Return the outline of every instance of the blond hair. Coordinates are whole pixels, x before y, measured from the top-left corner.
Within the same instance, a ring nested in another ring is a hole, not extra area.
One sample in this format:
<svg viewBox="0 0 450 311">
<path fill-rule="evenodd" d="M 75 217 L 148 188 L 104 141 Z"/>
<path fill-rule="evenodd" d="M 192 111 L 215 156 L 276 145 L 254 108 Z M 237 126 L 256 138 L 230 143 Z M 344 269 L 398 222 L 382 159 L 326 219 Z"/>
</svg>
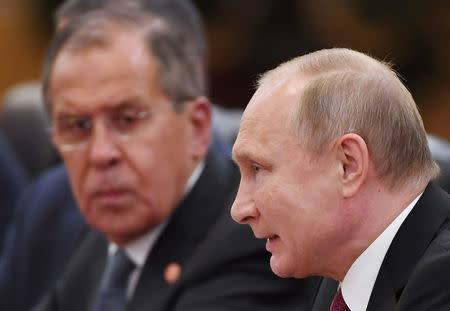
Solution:
<svg viewBox="0 0 450 311">
<path fill-rule="evenodd" d="M 430 153 L 422 120 L 416 105 L 410 93 L 400 80 L 389 64 L 377 60 L 362 53 L 347 49 L 335 48 L 315 52 L 291 60 L 264 74 L 258 82 L 259 87 L 270 88 L 274 85 L 281 85 L 299 78 L 308 82 L 297 83 L 298 102 L 289 121 L 289 125 L 299 137 L 301 144 L 317 155 L 321 154 L 338 138 L 347 133 L 355 133 L 362 137 L 365 141 L 379 177 L 383 178 L 391 189 L 402 186 L 409 182 L 426 182 L 437 175 L 439 170 Z"/>
</svg>

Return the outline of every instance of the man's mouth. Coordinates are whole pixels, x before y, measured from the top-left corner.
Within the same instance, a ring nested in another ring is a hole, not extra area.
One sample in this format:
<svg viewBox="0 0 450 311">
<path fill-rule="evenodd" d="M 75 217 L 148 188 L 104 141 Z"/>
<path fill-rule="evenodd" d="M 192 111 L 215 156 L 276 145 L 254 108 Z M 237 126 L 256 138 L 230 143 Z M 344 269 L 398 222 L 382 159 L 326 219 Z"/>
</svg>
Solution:
<svg viewBox="0 0 450 311">
<path fill-rule="evenodd" d="M 95 191 L 91 198 L 94 200 L 106 205 L 113 204 L 120 204 L 120 202 L 124 200 L 130 195 L 130 191 L 124 188 L 107 188 Z"/>
<path fill-rule="evenodd" d="M 278 235 L 272 235 L 268 237 L 267 236 L 266 246 L 266 250 L 270 252 L 273 252 L 275 249 L 278 241 L 280 240 Z"/>
<path fill-rule="evenodd" d="M 279 238 L 279 236 L 275 234 L 271 236 L 270 235 L 267 239 L 267 242 L 272 242 Z"/>
<path fill-rule="evenodd" d="M 277 235 L 273 235 L 271 236 L 270 236 L 266 239 L 269 241 L 273 240 L 277 238 L 279 238 L 279 236 Z"/>
<path fill-rule="evenodd" d="M 278 235 L 267 232 L 263 232 L 257 231 L 256 230 L 252 228 L 253 230 L 254 236 L 258 239 L 270 239 L 278 237 Z"/>
</svg>

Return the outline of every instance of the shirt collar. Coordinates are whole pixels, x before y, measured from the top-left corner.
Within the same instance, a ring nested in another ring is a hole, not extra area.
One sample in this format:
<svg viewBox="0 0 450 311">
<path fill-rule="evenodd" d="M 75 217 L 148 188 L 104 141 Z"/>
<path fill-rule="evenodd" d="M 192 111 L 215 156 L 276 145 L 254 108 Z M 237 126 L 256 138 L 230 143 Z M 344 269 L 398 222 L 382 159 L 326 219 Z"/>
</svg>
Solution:
<svg viewBox="0 0 450 311">
<path fill-rule="evenodd" d="M 127 244 L 123 246 L 124 250 L 131 260 L 135 263 L 138 268 L 140 268 L 144 265 L 146 260 L 149 255 L 152 248 L 161 233 L 166 226 L 170 217 L 166 219 L 155 228 Z M 200 176 L 204 168 L 204 160 L 200 163 L 199 163 L 187 181 L 183 197 L 186 197 L 190 192 Z M 110 242 L 108 248 L 108 256 L 113 256 L 119 247 L 116 243 Z"/>
<path fill-rule="evenodd" d="M 143 266 L 152 248 L 160 234 L 165 227 L 167 223 L 167 219 L 155 228 L 131 242 L 123 246 L 125 252 L 128 256 L 135 264 L 139 269 Z M 116 243 L 110 242 L 108 249 L 108 256 L 113 256 L 119 247 Z"/>
<path fill-rule="evenodd" d="M 184 194 L 183 198 L 187 196 L 189 194 L 193 187 L 196 183 L 204 169 L 205 163 L 204 161 L 203 161 L 198 164 L 193 172 L 189 178 L 186 185 Z"/>
<path fill-rule="evenodd" d="M 354 262 L 345 276 L 341 286 L 343 296 L 346 303 L 350 310 L 355 311 L 361 311 L 366 310 L 379 270 L 390 245 L 400 227 L 423 193 L 422 192 L 407 206 L 362 254 Z"/>
</svg>

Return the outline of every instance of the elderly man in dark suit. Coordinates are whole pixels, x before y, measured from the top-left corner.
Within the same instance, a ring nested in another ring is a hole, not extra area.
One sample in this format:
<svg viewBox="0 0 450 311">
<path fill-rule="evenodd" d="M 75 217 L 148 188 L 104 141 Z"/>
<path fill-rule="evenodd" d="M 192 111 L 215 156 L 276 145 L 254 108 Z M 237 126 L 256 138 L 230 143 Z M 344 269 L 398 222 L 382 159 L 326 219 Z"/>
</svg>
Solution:
<svg viewBox="0 0 450 311">
<path fill-rule="evenodd" d="M 231 211 L 233 218 L 240 223 L 250 225 L 256 237 L 266 239 L 266 249 L 272 253 L 270 263 L 272 269 L 278 276 L 302 278 L 314 275 L 326 276 L 315 299 L 313 310 L 450 310 L 450 304 L 450 267 L 450 196 L 431 180 L 439 173 L 430 153 L 421 117 L 410 93 L 389 66 L 364 54 L 346 49 L 332 49 L 318 51 L 292 60 L 263 75 L 258 88 L 244 112 L 241 127 L 232 153 L 240 168 L 242 177 L 237 197 Z"/>
<path fill-rule="evenodd" d="M 301 309 L 309 303 L 312 281 L 282 280 L 275 277 L 266 264 L 267 257 L 262 244 L 253 240 L 248 230 L 233 223 L 229 215 L 229 208 L 234 197 L 239 176 L 236 168 L 225 158 L 209 150 L 210 130 L 210 103 L 205 96 L 204 77 L 186 37 L 164 18 L 127 5 L 107 8 L 84 15 L 74 20 L 61 32 L 57 34 L 50 49 L 45 72 L 44 91 L 53 126 L 52 137 L 64 161 L 79 210 L 90 227 L 79 237 L 61 281 L 37 306 L 37 310 L 235 310 L 266 310 Z"/>
</svg>

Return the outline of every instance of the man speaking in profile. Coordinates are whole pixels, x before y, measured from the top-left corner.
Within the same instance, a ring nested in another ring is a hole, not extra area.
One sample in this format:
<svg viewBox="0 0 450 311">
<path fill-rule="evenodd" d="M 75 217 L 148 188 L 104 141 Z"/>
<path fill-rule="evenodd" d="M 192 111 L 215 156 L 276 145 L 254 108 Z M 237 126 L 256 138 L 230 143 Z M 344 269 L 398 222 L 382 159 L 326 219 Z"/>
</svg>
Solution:
<svg viewBox="0 0 450 311">
<path fill-rule="evenodd" d="M 412 96 L 389 66 L 364 54 L 346 49 L 330 49 L 319 51 L 291 60 L 268 72 L 261 77 L 256 91 L 244 113 L 238 137 L 233 149 L 233 157 L 238 164 L 242 175 L 239 190 L 231 212 L 232 216 L 237 222 L 250 225 L 257 238 L 267 239 L 266 248 L 271 253 L 270 266 L 278 276 L 302 278 L 313 275 L 325 276 L 315 299 L 313 310 L 450 310 L 450 221 L 450 197 L 430 180 L 438 174 L 438 168 L 431 157 L 422 121 Z"/>
</svg>

